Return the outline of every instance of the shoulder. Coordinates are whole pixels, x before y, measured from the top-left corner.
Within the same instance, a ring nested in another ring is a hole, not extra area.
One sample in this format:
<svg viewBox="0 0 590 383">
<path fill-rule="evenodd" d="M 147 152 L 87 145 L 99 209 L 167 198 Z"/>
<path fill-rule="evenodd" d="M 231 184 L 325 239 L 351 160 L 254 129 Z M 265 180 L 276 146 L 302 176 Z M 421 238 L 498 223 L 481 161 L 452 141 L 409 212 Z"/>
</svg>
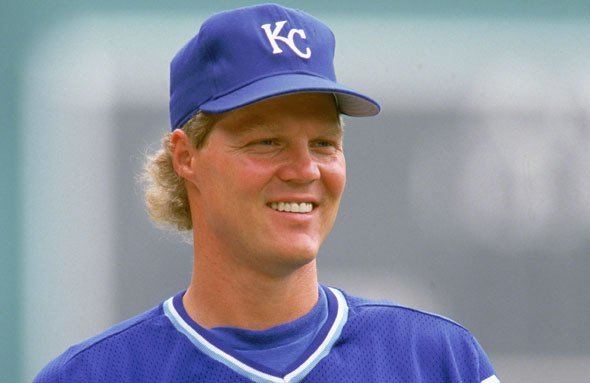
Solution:
<svg viewBox="0 0 590 383">
<path fill-rule="evenodd" d="M 439 366 L 463 377 L 471 377 L 477 381 L 497 382 L 492 365 L 480 344 L 467 328 L 453 320 L 441 315 L 392 302 L 372 300 L 351 295 L 341 291 L 348 305 L 348 320 L 346 326 L 346 336 L 349 341 L 357 343 L 361 347 L 378 348 L 382 352 L 402 358 L 412 355 L 410 363 L 419 366 Z"/>
<path fill-rule="evenodd" d="M 35 378 L 34 383 L 46 383 L 61 382 L 65 371 L 72 369 L 82 370 L 80 366 L 84 364 L 94 364 L 94 366 L 84 366 L 84 368 L 100 368 L 101 361 L 114 357 L 121 351 L 136 346 L 139 340 L 144 343 L 149 342 L 150 335 L 157 333 L 152 329 L 166 323 L 161 303 L 158 306 L 114 325 L 101 333 L 85 340 L 70 347 L 44 367 Z"/>
<path fill-rule="evenodd" d="M 443 330 L 454 333 L 461 334 L 470 334 L 469 330 L 457 322 L 449 318 L 439 314 L 403 305 L 398 303 L 385 300 L 375 300 L 351 295 L 341 290 L 349 307 L 349 320 L 354 321 L 358 320 L 373 325 L 392 326 L 404 328 L 423 329 L 423 330 L 432 329 Z"/>
<path fill-rule="evenodd" d="M 353 339 L 359 337 L 366 340 L 370 339 L 371 344 L 378 344 L 382 347 L 393 346 L 402 344 L 413 352 L 434 353 L 448 352 L 452 350 L 470 353 L 475 352 L 475 339 L 468 329 L 450 318 L 434 313 L 383 300 L 374 300 L 351 295 L 340 290 L 345 298 L 348 305 L 348 317 L 345 329 L 346 335 Z"/>
</svg>

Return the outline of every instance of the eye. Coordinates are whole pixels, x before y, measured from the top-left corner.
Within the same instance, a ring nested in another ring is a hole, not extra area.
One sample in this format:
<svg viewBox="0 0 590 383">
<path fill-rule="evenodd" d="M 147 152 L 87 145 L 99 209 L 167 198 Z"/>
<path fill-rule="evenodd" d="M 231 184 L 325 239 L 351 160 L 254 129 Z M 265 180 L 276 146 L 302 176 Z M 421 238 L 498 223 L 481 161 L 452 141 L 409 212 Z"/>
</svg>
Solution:
<svg viewBox="0 0 590 383">
<path fill-rule="evenodd" d="M 332 152 L 340 149 L 340 143 L 334 140 L 332 140 L 321 139 L 314 141 L 311 145 L 312 147 L 323 151 L 327 151 Z"/>
<path fill-rule="evenodd" d="M 272 145 L 276 144 L 276 140 L 274 139 L 265 139 L 258 141 L 258 144 L 265 145 Z"/>
<path fill-rule="evenodd" d="M 257 140 L 251 143 L 251 145 L 255 145 L 268 146 L 276 145 L 278 142 L 276 139 L 268 138 L 264 139 Z"/>
<path fill-rule="evenodd" d="M 277 153 L 281 148 L 283 144 L 279 139 L 275 138 L 263 138 L 261 139 L 255 139 L 251 141 L 246 145 L 246 149 L 251 153 L 256 154 L 264 154 Z"/>
<path fill-rule="evenodd" d="M 315 146 L 320 147 L 327 147 L 334 146 L 336 145 L 332 142 L 327 140 L 318 140 L 320 141 L 316 141 Z"/>
</svg>

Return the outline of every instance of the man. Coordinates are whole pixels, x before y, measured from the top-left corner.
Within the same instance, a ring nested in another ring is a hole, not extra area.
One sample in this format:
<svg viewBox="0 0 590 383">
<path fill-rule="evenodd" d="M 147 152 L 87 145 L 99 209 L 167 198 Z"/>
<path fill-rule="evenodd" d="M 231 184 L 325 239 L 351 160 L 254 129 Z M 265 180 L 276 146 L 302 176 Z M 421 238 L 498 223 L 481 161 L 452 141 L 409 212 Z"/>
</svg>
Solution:
<svg viewBox="0 0 590 383">
<path fill-rule="evenodd" d="M 152 218 L 184 230 L 192 230 L 194 241 L 194 269 L 188 290 L 182 291 L 151 310 L 114 327 L 65 351 L 38 375 L 36 382 L 482 382 L 499 382 L 482 348 L 468 331 L 456 323 L 436 315 L 391 304 L 353 297 L 335 288 L 318 285 L 315 259 L 335 220 L 346 179 L 340 115 L 365 116 L 378 114 L 379 106 L 374 100 L 336 83 L 333 66 L 334 36 L 327 26 L 303 12 L 271 4 L 233 10 L 211 17 L 173 59 L 171 66 L 171 133 L 164 138 L 162 150 L 149 160 L 145 170 L 149 181 L 145 199 Z"/>
</svg>

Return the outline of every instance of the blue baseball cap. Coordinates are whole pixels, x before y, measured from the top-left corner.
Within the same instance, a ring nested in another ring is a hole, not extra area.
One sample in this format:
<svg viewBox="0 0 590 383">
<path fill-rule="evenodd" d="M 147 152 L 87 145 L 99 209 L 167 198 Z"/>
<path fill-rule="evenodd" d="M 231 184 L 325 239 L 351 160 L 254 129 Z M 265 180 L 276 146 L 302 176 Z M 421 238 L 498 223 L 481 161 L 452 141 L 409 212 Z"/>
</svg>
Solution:
<svg viewBox="0 0 590 383">
<path fill-rule="evenodd" d="M 179 128 L 200 111 L 214 114 L 226 112 L 262 100 L 281 95 L 300 92 L 325 92 L 334 94 L 340 113 L 352 116 L 375 116 L 380 110 L 379 104 L 367 96 L 339 84 L 336 80 L 333 62 L 336 38 L 327 25 L 312 16 L 301 11 L 274 4 L 263 4 L 255 6 L 240 8 L 214 15 L 205 21 L 197 34 L 173 58 L 170 68 L 170 108 L 171 130 Z"/>
</svg>

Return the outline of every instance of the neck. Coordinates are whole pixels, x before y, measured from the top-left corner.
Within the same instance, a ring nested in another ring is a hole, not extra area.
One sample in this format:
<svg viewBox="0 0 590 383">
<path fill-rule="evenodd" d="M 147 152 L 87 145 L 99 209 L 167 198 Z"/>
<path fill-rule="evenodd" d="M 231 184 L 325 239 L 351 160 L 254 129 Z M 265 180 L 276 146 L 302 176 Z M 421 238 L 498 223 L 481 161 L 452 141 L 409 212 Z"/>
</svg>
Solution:
<svg viewBox="0 0 590 383">
<path fill-rule="evenodd" d="M 233 261 L 235 257 L 228 256 L 226 252 L 220 252 L 195 246 L 195 260 L 191 282 L 183 298 L 183 303 L 190 317 L 204 328 L 222 327 L 236 327 L 257 330 L 265 329 L 294 320 L 308 313 L 318 301 L 318 291 L 316 260 L 312 261 L 291 271 L 272 274 L 265 270 L 260 270 L 251 265 L 239 264 Z"/>
</svg>

